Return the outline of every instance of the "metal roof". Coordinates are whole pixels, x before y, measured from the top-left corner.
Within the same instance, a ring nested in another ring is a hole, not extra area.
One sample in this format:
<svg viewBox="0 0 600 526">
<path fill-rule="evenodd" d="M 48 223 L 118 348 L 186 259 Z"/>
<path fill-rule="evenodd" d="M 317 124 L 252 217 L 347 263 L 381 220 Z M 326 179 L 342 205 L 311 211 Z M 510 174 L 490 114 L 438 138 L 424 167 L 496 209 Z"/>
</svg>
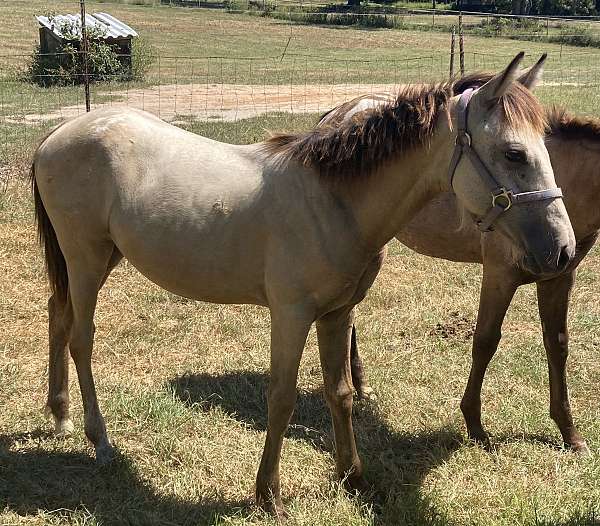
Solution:
<svg viewBox="0 0 600 526">
<path fill-rule="evenodd" d="M 138 36 L 137 32 L 124 23 L 107 13 L 95 13 L 85 15 L 86 27 L 97 27 L 104 31 L 105 38 L 111 38 L 115 39 L 133 37 Z M 51 20 L 45 16 L 36 16 L 36 18 L 41 25 L 47 28 L 60 38 L 65 38 L 60 29 L 65 26 L 73 27 L 76 31 L 79 37 L 81 36 L 81 18 L 79 14 L 68 14 L 66 15 L 55 15 Z"/>
</svg>

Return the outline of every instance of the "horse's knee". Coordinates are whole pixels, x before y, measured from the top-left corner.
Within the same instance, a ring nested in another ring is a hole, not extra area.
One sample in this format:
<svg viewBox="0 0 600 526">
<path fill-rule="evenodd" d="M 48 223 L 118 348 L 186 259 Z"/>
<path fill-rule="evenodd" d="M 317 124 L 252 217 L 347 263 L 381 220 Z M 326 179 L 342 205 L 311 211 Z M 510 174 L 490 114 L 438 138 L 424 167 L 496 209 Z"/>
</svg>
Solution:
<svg viewBox="0 0 600 526">
<path fill-rule="evenodd" d="M 486 355 L 494 353 L 501 339 L 501 330 L 494 330 L 496 331 L 476 332 L 473 341 L 473 355 L 484 353 Z"/>
<path fill-rule="evenodd" d="M 292 389 L 276 386 L 269 387 L 268 404 L 269 426 L 274 429 L 285 429 L 287 426 L 295 408 L 297 397 L 296 387 Z"/>
<path fill-rule="evenodd" d="M 550 362 L 554 365 L 564 366 L 567 360 L 569 351 L 568 344 L 569 344 L 568 335 L 566 332 L 557 332 L 559 333 L 547 334 L 544 335 L 544 342 Z"/>
<path fill-rule="evenodd" d="M 345 410 L 351 410 L 352 405 L 353 393 L 352 389 L 347 382 L 340 382 L 336 384 L 333 384 L 326 382 L 324 389 L 325 398 L 329 406 L 335 408 L 341 408 Z"/>
</svg>

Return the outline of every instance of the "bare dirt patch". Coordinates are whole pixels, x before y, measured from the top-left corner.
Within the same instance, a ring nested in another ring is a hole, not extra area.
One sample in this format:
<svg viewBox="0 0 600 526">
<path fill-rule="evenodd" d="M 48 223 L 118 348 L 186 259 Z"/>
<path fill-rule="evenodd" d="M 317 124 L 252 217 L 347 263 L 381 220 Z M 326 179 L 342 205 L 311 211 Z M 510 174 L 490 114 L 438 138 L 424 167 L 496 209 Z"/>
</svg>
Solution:
<svg viewBox="0 0 600 526">
<path fill-rule="evenodd" d="M 274 85 L 199 84 L 170 84 L 136 89 L 116 91 L 109 94 L 109 101 L 93 104 L 92 108 L 107 107 L 132 107 L 148 111 L 168 121 L 176 121 L 183 118 L 193 118 L 203 120 L 217 120 L 234 121 L 272 112 L 309 113 L 325 111 L 356 96 L 367 93 L 388 92 L 397 88 L 396 84 L 345 84 L 323 85 L 319 84 L 305 85 L 280 84 Z M 35 113 L 5 118 L 9 122 L 24 122 L 33 124 L 58 119 L 73 117 L 85 112 L 85 104 L 76 104 L 45 113 Z"/>
</svg>

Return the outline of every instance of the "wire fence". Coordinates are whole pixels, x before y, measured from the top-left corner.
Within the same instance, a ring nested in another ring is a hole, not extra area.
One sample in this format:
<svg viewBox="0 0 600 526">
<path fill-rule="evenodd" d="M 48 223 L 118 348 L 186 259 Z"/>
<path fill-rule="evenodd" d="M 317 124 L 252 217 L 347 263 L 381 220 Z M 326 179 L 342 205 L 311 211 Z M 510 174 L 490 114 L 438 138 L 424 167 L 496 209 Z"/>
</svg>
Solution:
<svg viewBox="0 0 600 526">
<path fill-rule="evenodd" d="M 148 111 L 169 122 L 189 128 L 195 123 L 225 123 L 232 125 L 251 119 L 260 119 L 261 128 L 277 128 L 292 124 L 296 117 L 307 122 L 340 103 L 362 94 L 394 91 L 400 84 L 443 80 L 449 76 L 450 50 L 416 55 L 405 55 L 399 47 L 397 57 L 368 60 L 292 52 L 286 45 L 281 53 L 270 56 L 159 56 L 143 81 L 131 80 L 122 75 L 110 76 L 91 85 L 91 107 L 130 107 Z M 7 164 L 19 156 L 29 155 L 32 147 L 46 130 L 63 120 L 86 112 L 84 88 L 77 78 L 62 79 L 59 74 L 27 76 L 27 64 L 31 58 L 29 54 L 0 55 L 0 164 Z M 548 102 L 562 102 L 567 92 L 584 99 L 588 105 L 598 107 L 600 91 L 600 53 L 593 50 L 552 55 L 546 69 L 542 93 Z M 465 57 L 466 70 L 500 70 L 515 54 L 478 52 L 468 48 Z M 235 137 L 224 135 L 223 140 L 235 141 Z"/>
</svg>

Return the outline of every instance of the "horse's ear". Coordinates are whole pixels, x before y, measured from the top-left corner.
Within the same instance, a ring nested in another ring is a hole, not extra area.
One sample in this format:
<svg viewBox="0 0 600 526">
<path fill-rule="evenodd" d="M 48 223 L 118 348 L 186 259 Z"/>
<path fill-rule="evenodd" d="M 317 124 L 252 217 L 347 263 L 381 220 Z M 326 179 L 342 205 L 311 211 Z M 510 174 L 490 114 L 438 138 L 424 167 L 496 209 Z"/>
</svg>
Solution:
<svg viewBox="0 0 600 526">
<path fill-rule="evenodd" d="M 503 96 L 511 85 L 517 78 L 518 74 L 518 67 L 524 56 L 524 52 L 520 52 L 510 63 L 505 70 L 496 75 L 479 89 L 475 95 L 480 101 L 486 105 L 493 103 Z"/>
<path fill-rule="evenodd" d="M 518 82 L 530 90 L 532 90 L 538 85 L 541 80 L 543 72 L 543 67 L 548 54 L 544 53 L 538 61 L 532 66 L 528 69 L 523 72 L 518 78 Z"/>
</svg>

